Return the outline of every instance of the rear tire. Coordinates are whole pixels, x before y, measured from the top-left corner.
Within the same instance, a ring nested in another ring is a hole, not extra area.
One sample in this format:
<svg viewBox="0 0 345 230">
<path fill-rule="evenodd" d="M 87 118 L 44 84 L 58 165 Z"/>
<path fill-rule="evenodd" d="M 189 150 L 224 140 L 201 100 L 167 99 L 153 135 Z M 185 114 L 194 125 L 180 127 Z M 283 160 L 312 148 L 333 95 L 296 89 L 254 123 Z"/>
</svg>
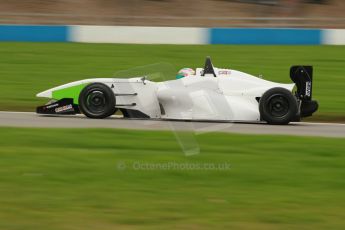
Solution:
<svg viewBox="0 0 345 230">
<path fill-rule="evenodd" d="M 278 87 L 267 90 L 260 99 L 259 104 L 259 109 L 262 120 L 263 120 L 270 124 L 277 125 L 284 125 L 289 123 L 289 122 L 294 120 L 298 112 L 298 104 L 296 99 L 288 89 Z"/>
<path fill-rule="evenodd" d="M 106 85 L 101 83 L 93 83 L 88 85 L 80 92 L 79 99 L 79 107 L 81 112 L 85 115 L 90 118 L 101 119 L 108 117 L 112 115 L 116 112 L 115 106 L 116 102 L 114 94 L 110 88 Z"/>
</svg>

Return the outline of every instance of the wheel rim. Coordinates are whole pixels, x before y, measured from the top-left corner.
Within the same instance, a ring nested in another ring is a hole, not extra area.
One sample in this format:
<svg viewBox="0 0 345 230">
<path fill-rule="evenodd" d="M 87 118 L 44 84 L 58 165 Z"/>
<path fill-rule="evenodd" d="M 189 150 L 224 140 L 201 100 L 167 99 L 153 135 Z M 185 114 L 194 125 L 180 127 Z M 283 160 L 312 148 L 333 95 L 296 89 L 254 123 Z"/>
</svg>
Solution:
<svg viewBox="0 0 345 230">
<path fill-rule="evenodd" d="M 275 117 L 283 117 L 288 114 L 289 110 L 289 102 L 287 98 L 280 94 L 275 94 L 270 97 L 267 104 L 267 108 L 270 114 Z"/>
<path fill-rule="evenodd" d="M 99 114 L 104 112 L 106 108 L 106 98 L 103 92 L 96 90 L 88 93 L 86 99 L 86 104 L 89 111 L 93 113 Z"/>
</svg>

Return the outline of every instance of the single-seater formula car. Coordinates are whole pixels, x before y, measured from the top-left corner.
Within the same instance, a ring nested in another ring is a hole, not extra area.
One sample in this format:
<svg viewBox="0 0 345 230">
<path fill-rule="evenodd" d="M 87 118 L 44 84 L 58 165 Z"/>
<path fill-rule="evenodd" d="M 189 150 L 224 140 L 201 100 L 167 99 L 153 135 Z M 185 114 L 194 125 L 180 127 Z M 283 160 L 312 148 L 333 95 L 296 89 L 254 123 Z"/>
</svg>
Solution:
<svg viewBox="0 0 345 230">
<path fill-rule="evenodd" d="M 82 113 L 90 118 L 105 118 L 112 115 L 119 109 L 125 118 L 193 120 L 255 122 L 266 122 L 270 124 L 287 124 L 292 121 L 299 121 L 304 117 L 311 116 L 318 108 L 318 103 L 312 99 L 312 66 L 293 66 L 290 70 L 290 77 L 294 83 L 288 84 L 276 83 L 238 71 L 230 69 L 215 68 L 208 56 L 204 68 L 190 69 L 179 72 L 177 79 L 160 82 L 149 81 L 145 76 L 130 78 L 100 78 L 81 80 L 59 86 L 37 94 L 37 97 L 43 97 L 52 99 L 49 103 L 43 106 L 37 107 L 37 114 L 73 114 Z"/>
</svg>

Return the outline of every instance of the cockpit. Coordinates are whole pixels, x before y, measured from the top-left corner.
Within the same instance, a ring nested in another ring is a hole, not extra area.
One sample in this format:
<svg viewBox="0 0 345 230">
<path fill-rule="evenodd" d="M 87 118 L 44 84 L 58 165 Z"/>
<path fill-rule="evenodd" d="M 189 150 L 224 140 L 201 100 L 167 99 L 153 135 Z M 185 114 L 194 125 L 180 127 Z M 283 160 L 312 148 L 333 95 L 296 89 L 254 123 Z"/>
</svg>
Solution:
<svg viewBox="0 0 345 230">
<path fill-rule="evenodd" d="M 176 76 L 176 79 L 178 79 L 186 77 L 215 77 L 227 75 L 227 76 L 230 75 L 231 71 L 228 69 L 223 69 L 215 68 L 213 65 L 210 57 L 206 57 L 204 68 L 196 68 L 196 70 L 194 70 L 191 68 L 184 68 L 180 70 Z"/>
</svg>

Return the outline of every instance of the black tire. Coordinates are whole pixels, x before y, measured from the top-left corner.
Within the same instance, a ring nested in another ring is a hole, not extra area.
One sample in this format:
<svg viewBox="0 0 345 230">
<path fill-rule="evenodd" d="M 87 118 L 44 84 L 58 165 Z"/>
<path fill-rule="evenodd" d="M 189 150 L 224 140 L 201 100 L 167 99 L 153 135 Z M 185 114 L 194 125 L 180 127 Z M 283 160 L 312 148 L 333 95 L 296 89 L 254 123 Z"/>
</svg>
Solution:
<svg viewBox="0 0 345 230">
<path fill-rule="evenodd" d="M 259 104 L 259 109 L 261 118 L 265 121 L 270 124 L 279 125 L 284 125 L 289 123 L 289 122 L 294 120 L 298 112 L 298 104 L 296 99 L 291 92 L 284 88 L 276 87 L 278 88 L 273 88 L 266 91 L 260 99 Z"/>
<path fill-rule="evenodd" d="M 88 85 L 80 92 L 79 99 L 79 108 L 81 112 L 85 115 L 90 118 L 101 119 L 108 117 L 112 115 L 116 112 L 115 106 L 116 102 L 115 96 L 111 89 L 107 85 L 100 83 L 93 83 Z"/>
</svg>

